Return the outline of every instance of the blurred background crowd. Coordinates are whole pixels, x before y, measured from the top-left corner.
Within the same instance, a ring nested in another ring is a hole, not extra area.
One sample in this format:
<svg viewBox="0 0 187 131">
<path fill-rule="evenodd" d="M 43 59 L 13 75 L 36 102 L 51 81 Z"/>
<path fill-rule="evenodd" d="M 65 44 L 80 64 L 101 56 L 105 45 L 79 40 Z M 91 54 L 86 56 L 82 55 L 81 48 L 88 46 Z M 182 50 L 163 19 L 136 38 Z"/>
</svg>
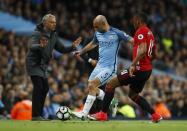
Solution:
<svg viewBox="0 0 187 131">
<path fill-rule="evenodd" d="M 135 32 L 129 22 L 131 15 L 142 10 L 147 13 L 149 18 L 149 24 L 156 38 L 156 42 L 159 49 L 159 59 L 154 62 L 154 68 L 164 72 L 167 75 L 153 74 L 143 91 L 142 95 L 144 95 L 149 102 L 153 104 L 156 110 L 162 114 L 166 118 L 187 118 L 187 34 L 187 0 L 133 0 L 114 0 L 116 1 L 108 0 L 103 1 L 95 0 L 18 0 L 0 0 L 0 10 L 31 21 L 36 24 L 40 22 L 43 15 L 50 12 L 57 16 L 57 31 L 60 37 L 70 40 L 74 40 L 77 36 L 83 36 L 85 42 L 92 38 L 94 32 L 92 26 L 92 20 L 97 14 L 101 14 L 105 15 L 112 26 L 119 28 L 131 35 Z M 32 91 L 32 84 L 25 71 L 25 60 L 27 52 L 27 46 L 29 37 L 25 36 L 18 36 L 13 32 L 0 29 L 0 113 L 1 117 L 13 117 L 16 113 L 19 104 L 27 105 L 26 108 L 30 109 L 30 103 Z M 72 54 L 64 54 L 59 57 L 55 57 L 50 63 L 49 69 L 49 80 L 50 90 L 45 102 L 44 117 L 49 118 L 54 118 L 56 109 L 61 105 L 66 105 L 74 109 L 81 109 L 88 92 L 87 85 L 88 76 L 86 63 L 77 61 Z M 143 118 L 148 115 L 146 114 L 128 99 L 126 92 L 128 92 L 128 87 L 124 87 L 120 89 L 117 89 L 115 97 L 119 100 L 117 116 L 132 118 Z M 127 60 L 131 60 L 131 48 L 126 44 L 122 44 L 119 53 L 119 57 Z M 128 67 L 124 67 L 123 63 L 119 63 L 119 70 Z M 184 77 L 183 81 L 175 77 Z"/>
</svg>

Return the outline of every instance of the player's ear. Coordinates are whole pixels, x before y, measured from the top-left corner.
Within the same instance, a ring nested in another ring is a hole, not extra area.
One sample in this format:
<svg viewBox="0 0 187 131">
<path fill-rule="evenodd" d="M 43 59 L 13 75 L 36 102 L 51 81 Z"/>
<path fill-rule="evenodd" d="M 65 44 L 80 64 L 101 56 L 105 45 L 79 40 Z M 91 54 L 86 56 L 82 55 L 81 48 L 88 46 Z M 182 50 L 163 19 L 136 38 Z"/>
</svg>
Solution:
<svg viewBox="0 0 187 131">
<path fill-rule="evenodd" d="M 103 21 L 100 23 L 103 25 L 107 24 Z"/>
<path fill-rule="evenodd" d="M 137 19 L 137 23 L 138 27 L 142 22 L 141 19 Z"/>
</svg>

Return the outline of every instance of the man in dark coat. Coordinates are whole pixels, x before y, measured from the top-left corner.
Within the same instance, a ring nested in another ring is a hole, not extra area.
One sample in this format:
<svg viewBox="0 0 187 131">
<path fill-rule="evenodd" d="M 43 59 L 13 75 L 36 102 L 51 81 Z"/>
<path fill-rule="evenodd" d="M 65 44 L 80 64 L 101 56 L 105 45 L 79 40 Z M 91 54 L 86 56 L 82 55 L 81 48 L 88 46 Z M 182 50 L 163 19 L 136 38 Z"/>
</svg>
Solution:
<svg viewBox="0 0 187 131">
<path fill-rule="evenodd" d="M 49 87 L 47 79 L 47 70 L 48 64 L 52 56 L 53 49 L 54 49 L 62 53 L 68 53 L 77 49 L 75 48 L 78 46 L 82 39 L 80 37 L 76 40 L 73 42 L 71 47 L 66 47 L 59 41 L 58 36 L 55 30 L 56 28 L 56 18 L 53 14 L 48 14 L 43 17 L 41 24 L 37 25 L 35 30 L 32 35 L 29 43 L 29 47 L 28 54 L 26 60 L 26 69 L 28 74 L 31 78 L 33 84 L 32 105 L 32 120 L 44 120 L 42 117 L 42 113 L 45 100 Z"/>
</svg>

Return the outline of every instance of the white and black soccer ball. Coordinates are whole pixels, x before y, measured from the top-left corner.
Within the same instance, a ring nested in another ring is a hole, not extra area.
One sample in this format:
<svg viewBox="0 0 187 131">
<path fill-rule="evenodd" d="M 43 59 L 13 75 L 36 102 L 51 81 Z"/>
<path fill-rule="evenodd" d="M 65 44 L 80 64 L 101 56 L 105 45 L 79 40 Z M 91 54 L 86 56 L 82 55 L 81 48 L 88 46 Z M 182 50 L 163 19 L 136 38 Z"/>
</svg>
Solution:
<svg viewBox="0 0 187 131">
<path fill-rule="evenodd" d="M 56 114 L 57 118 L 64 121 L 67 120 L 71 119 L 70 118 L 70 109 L 69 108 L 65 106 L 61 106 L 57 111 Z"/>
</svg>

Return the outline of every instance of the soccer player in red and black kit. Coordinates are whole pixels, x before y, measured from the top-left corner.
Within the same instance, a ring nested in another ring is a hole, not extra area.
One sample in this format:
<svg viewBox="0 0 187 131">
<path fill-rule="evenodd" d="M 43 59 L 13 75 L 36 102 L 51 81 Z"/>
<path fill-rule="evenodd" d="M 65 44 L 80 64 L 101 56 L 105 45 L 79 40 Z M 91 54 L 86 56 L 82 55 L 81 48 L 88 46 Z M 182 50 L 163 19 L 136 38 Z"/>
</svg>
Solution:
<svg viewBox="0 0 187 131">
<path fill-rule="evenodd" d="M 156 46 L 154 42 L 154 36 L 151 30 L 147 27 L 146 22 L 147 24 L 147 17 L 144 13 L 141 13 L 134 15 L 131 20 L 136 31 L 134 36 L 133 53 L 133 60 L 131 65 L 129 69 L 123 71 L 116 76 L 111 79 L 107 84 L 105 89 L 106 91 L 103 103 L 104 101 L 102 111 L 98 112 L 92 116 L 99 120 L 103 121 L 108 119 L 107 114 L 108 109 L 112 99 L 114 95 L 114 92 L 115 88 L 124 85 L 129 85 L 130 88 L 129 93 L 129 97 L 144 110 L 151 114 L 151 120 L 154 122 L 159 122 L 162 118 L 162 116 L 156 113 L 154 110 L 145 99 L 141 96 L 139 94 L 143 89 L 144 86 L 146 82 L 149 78 L 151 74 L 152 70 L 152 61 L 156 55 Z"/>
</svg>

